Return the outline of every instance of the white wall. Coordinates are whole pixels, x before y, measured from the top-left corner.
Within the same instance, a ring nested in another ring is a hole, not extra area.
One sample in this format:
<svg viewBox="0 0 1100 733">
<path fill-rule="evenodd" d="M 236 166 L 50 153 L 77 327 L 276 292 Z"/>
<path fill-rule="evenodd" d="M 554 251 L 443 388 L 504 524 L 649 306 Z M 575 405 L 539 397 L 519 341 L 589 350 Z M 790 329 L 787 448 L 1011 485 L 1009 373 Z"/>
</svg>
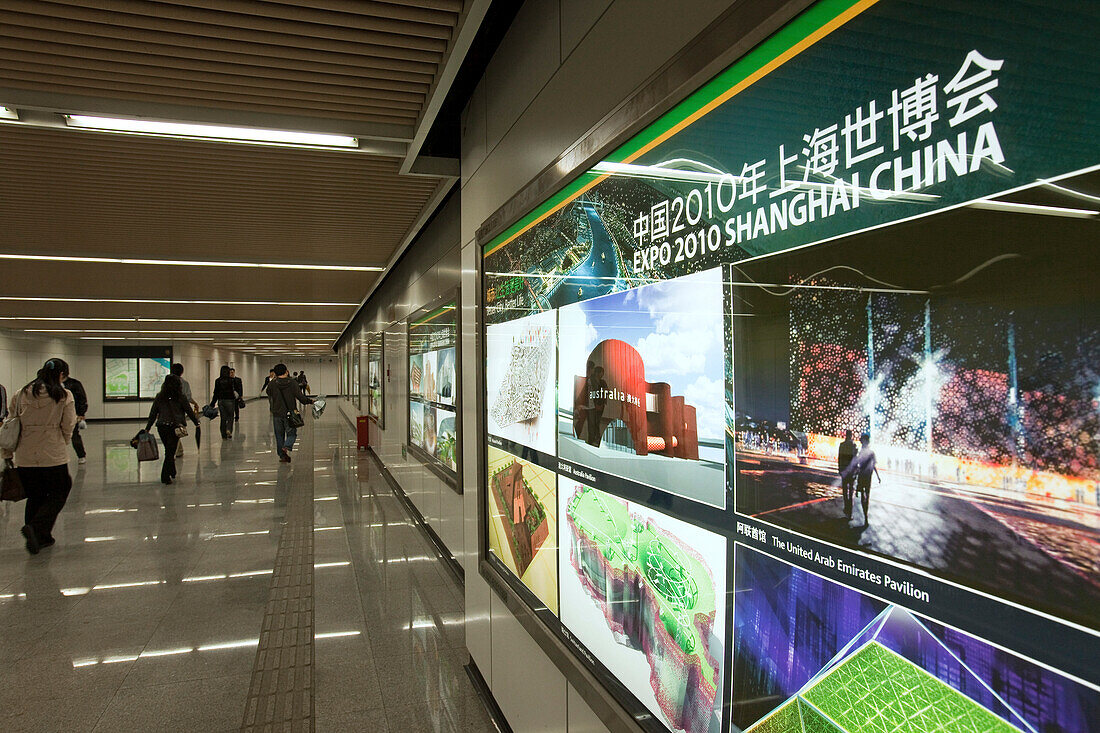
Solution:
<svg viewBox="0 0 1100 733">
<path fill-rule="evenodd" d="M 483 366 L 475 358 L 477 264 L 480 253 L 474 239 L 477 229 L 494 212 L 639 87 L 730 6 L 729 0 L 695 0 L 661 3 L 636 0 L 526 0 L 464 111 L 462 137 L 462 263 L 463 373 L 472 375 Z M 514 730 L 594 733 L 607 730 L 478 573 L 478 531 L 483 510 L 478 504 L 478 492 L 469 489 L 464 496 L 466 645 Z M 476 436 L 469 429 L 463 446 L 466 486 L 475 487 L 478 480 Z M 475 426 L 480 398 L 473 378 L 463 380 L 464 423 Z"/>
<path fill-rule="evenodd" d="M 113 402 L 105 404 L 103 398 L 102 346 L 113 342 L 31 336 L 18 332 L 0 330 L 0 382 L 11 392 L 31 381 L 42 364 L 51 357 L 60 357 L 69 363 L 72 377 L 81 380 L 89 399 L 88 419 L 121 418 L 144 419 L 148 414 L 150 402 Z M 210 399 L 209 391 L 222 363 L 235 367 L 247 390 L 254 384 L 257 393 L 267 369 L 254 356 L 190 342 L 172 343 L 174 361 L 184 364 L 184 377 L 191 384 L 194 397 L 201 405 Z M 137 342 L 119 341 L 118 345 L 133 345 Z"/>
</svg>

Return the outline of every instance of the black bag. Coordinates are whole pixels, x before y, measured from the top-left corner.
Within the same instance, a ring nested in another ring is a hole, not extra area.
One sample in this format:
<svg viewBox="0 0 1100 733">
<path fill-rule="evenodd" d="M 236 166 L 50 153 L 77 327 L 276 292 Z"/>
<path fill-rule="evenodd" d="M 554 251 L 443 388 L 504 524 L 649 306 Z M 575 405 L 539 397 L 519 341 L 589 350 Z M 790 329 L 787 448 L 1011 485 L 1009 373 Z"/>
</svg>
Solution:
<svg viewBox="0 0 1100 733">
<path fill-rule="evenodd" d="M 14 466 L 11 460 L 6 460 L 0 475 L 0 500 L 16 502 L 25 499 L 25 494 L 23 486 L 17 470 Z"/>
<path fill-rule="evenodd" d="M 293 409 L 287 412 L 287 421 L 290 427 L 297 429 L 302 427 L 306 424 L 301 414 L 297 409 Z"/>
<path fill-rule="evenodd" d="M 243 398 L 238 398 L 236 402 L 238 409 L 244 409 L 247 405 L 247 404 Z"/>
<path fill-rule="evenodd" d="M 203 407 L 201 411 L 203 417 L 212 420 L 219 416 L 219 411 L 217 407 L 212 403 Z"/>
</svg>

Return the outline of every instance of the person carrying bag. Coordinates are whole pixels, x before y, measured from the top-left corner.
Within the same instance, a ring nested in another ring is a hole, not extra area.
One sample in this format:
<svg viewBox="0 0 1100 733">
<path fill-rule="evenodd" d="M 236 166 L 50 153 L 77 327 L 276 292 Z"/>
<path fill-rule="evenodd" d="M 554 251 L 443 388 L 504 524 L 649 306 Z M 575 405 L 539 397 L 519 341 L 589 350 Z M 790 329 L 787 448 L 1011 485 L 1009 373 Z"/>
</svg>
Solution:
<svg viewBox="0 0 1100 733">
<path fill-rule="evenodd" d="M 22 389 L 12 400 L 10 407 L 11 415 L 3 427 L 4 433 L 0 438 L 0 458 L 6 462 L 4 472 L 11 476 L 9 461 L 17 474 L 26 497 L 25 523 L 21 530 L 29 553 L 36 554 L 43 548 L 55 543 L 52 530 L 72 488 L 72 481 L 68 468 L 68 449 L 77 421 L 74 396 L 62 385 L 61 377 L 70 370 L 65 360 L 55 358 L 47 361 L 32 382 Z M 16 494 L 12 485 L 4 493 Z"/>
<path fill-rule="evenodd" d="M 165 379 L 162 388 L 154 399 L 145 430 L 147 434 L 155 422 L 160 436 L 165 448 L 161 477 L 162 484 L 171 484 L 176 476 L 175 458 L 180 439 L 187 434 L 185 420 L 189 419 L 198 427 L 200 422 L 190 403 L 183 395 L 181 379 L 177 376 L 170 374 Z M 142 446 L 139 441 L 139 461 Z"/>
<path fill-rule="evenodd" d="M 297 382 L 289 376 L 288 370 L 284 364 L 278 364 L 273 368 L 276 378 L 269 383 L 267 390 L 277 450 L 280 462 L 290 463 L 290 452 L 293 448 L 297 435 L 297 429 L 304 425 L 304 420 L 297 408 L 297 403 L 310 404 L 314 402 L 303 394 Z"/>
</svg>

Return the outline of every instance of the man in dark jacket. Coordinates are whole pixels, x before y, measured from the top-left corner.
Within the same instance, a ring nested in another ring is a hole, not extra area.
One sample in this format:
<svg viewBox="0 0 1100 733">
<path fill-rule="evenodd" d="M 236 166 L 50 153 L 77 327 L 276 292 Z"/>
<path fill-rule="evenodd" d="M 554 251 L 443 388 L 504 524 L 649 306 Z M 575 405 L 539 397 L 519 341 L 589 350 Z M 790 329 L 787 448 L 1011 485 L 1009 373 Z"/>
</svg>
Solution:
<svg viewBox="0 0 1100 733">
<path fill-rule="evenodd" d="M 235 421 L 239 423 L 240 417 L 240 405 L 243 398 L 243 380 L 235 375 L 235 369 L 231 367 L 229 372 L 230 376 L 233 381 L 236 390 L 239 396 L 234 408 Z"/>
<path fill-rule="evenodd" d="M 274 366 L 275 378 L 269 384 L 266 391 L 271 411 L 277 451 L 281 462 L 287 463 L 291 461 L 289 453 L 293 448 L 297 435 L 297 428 L 290 423 L 290 414 L 297 410 L 297 403 L 312 405 L 314 401 L 305 395 L 296 381 L 290 377 L 286 366 L 280 363 Z"/>
<path fill-rule="evenodd" d="M 857 448 L 852 439 L 853 435 L 852 430 L 845 430 L 845 439 L 841 444 L 838 451 L 838 472 L 841 476 L 844 501 L 844 511 L 846 518 L 852 519 L 853 500 L 856 477 L 855 473 L 844 473 L 857 453 Z"/>
<path fill-rule="evenodd" d="M 86 425 L 85 420 L 88 404 L 86 392 L 81 382 L 64 372 L 61 376 L 61 381 L 64 387 L 71 392 L 74 398 L 77 417 L 77 424 L 74 428 L 71 441 L 77 455 L 79 464 L 86 464 L 86 451 L 80 433 L 82 424 Z"/>
</svg>

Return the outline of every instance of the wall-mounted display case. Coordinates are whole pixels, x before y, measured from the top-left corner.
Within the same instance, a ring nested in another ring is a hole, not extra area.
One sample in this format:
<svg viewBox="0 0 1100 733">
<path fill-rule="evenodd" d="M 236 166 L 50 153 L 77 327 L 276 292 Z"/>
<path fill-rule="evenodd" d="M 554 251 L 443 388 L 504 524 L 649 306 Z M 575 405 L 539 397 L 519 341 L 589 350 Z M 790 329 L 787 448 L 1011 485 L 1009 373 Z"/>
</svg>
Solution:
<svg viewBox="0 0 1100 733">
<path fill-rule="evenodd" d="M 456 307 L 458 299 L 456 290 L 438 298 L 411 315 L 407 323 L 408 367 L 408 441 L 409 451 L 431 468 L 461 494 L 459 467 L 461 428 L 459 398 L 460 393 L 459 374 L 456 365 L 460 363 L 458 321 Z"/>
<path fill-rule="evenodd" d="M 384 396 L 386 376 L 385 371 L 385 332 L 368 335 L 365 341 L 365 367 L 364 384 L 366 388 L 366 414 L 376 422 L 381 429 L 385 427 L 385 411 Z"/>
<path fill-rule="evenodd" d="M 822 0 L 808 9 L 516 222 L 483 238 L 484 451 L 482 575 L 538 621 L 536 641 L 569 654 L 559 665 L 584 669 L 645 731 L 702 733 L 895 730 L 1100 731 L 1100 307 L 1097 197 L 1100 192 L 1100 104 L 1095 14 L 1083 6 L 978 0 L 955 6 L 929 2 Z"/>
</svg>

